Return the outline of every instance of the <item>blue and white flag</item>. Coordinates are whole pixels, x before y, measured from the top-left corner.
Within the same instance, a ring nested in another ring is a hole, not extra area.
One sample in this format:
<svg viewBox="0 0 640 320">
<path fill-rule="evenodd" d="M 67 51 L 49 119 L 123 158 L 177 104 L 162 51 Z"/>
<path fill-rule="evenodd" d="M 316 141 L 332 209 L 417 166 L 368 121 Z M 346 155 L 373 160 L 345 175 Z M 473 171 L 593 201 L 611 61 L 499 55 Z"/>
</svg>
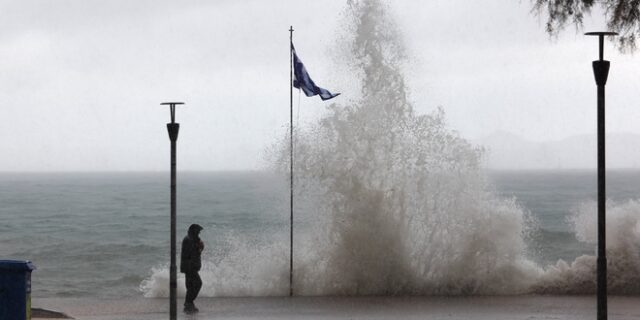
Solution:
<svg viewBox="0 0 640 320">
<path fill-rule="evenodd" d="M 296 54 L 295 49 L 291 42 L 291 50 L 293 55 L 294 77 L 293 82 L 293 86 L 302 90 L 308 97 L 316 95 L 320 95 L 322 100 L 328 100 L 333 98 L 339 95 L 340 93 L 333 94 L 327 90 L 323 88 L 318 87 L 313 81 L 310 77 L 305 67 Z"/>
</svg>

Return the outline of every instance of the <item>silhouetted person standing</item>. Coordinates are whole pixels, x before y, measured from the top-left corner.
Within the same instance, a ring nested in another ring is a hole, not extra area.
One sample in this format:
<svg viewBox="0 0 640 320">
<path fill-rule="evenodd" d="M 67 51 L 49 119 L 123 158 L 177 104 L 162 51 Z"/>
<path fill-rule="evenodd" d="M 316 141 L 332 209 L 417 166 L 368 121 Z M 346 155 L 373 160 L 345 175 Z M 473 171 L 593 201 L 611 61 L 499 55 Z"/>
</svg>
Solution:
<svg viewBox="0 0 640 320">
<path fill-rule="evenodd" d="M 181 253 L 180 272 L 185 273 L 185 278 L 186 294 L 184 306 L 184 312 L 189 313 L 198 312 L 199 310 L 195 307 L 194 302 L 202 286 L 202 281 L 198 273 L 201 268 L 201 254 L 204 248 L 204 245 L 199 236 L 200 231 L 204 228 L 197 224 L 192 224 L 188 230 L 188 234 L 183 240 Z"/>
</svg>

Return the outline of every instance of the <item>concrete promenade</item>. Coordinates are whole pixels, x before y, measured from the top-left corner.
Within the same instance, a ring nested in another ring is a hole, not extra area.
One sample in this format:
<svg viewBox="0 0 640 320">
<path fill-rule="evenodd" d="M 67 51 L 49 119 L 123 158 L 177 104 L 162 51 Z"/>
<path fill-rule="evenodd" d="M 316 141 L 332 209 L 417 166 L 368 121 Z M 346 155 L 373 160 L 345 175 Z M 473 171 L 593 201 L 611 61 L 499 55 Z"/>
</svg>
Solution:
<svg viewBox="0 0 640 320">
<path fill-rule="evenodd" d="M 524 295 L 520 296 L 423 297 L 282 297 L 200 298 L 195 301 L 201 312 L 195 315 L 189 315 L 179 312 L 179 319 L 207 320 L 212 319 L 485 319 L 490 320 L 581 319 L 596 319 L 596 296 L 546 296 Z M 168 319 L 168 300 L 139 298 L 117 300 L 109 299 L 102 300 L 77 298 L 51 298 L 43 299 L 33 298 L 33 306 L 63 312 L 77 319 L 100 320 Z M 609 297 L 609 319 L 640 319 L 640 297 Z"/>
</svg>

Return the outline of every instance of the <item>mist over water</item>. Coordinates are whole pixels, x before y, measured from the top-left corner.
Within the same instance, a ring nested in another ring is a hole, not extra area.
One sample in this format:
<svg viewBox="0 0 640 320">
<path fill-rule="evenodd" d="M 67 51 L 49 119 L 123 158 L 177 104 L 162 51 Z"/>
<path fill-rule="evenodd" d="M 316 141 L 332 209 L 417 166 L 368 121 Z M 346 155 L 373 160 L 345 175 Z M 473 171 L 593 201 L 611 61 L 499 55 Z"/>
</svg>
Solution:
<svg viewBox="0 0 640 320">
<path fill-rule="evenodd" d="M 327 107 L 327 113 L 316 122 L 295 131 L 294 192 L 298 227 L 294 247 L 294 291 L 297 295 L 482 294 L 563 293 L 595 293 L 595 256 L 584 255 L 569 263 L 561 260 L 547 267 L 536 262 L 535 251 L 528 247 L 529 239 L 538 227 L 537 221 L 512 198 L 499 198 L 481 166 L 483 150 L 471 144 L 447 126 L 442 107 L 428 114 L 416 114 L 409 98 L 403 71 L 407 60 L 398 30 L 380 0 L 348 1 L 348 3 L 344 54 L 342 67 L 356 77 L 354 86 L 360 89 L 358 97 L 348 101 L 338 100 Z M 228 240 L 233 245 L 226 255 L 204 264 L 202 275 L 205 285 L 202 292 L 204 296 L 288 295 L 288 241 L 247 245 L 240 236 Z M 640 294 L 640 226 L 639 222 L 640 204 L 632 202 L 608 205 L 609 293 Z M 575 208 L 570 222 L 579 241 L 595 244 L 595 203 L 587 202 Z M 141 284 L 141 289 L 147 297 L 167 296 L 168 270 L 162 266 Z M 288 178 L 289 144 L 286 138 L 272 150 L 274 166 L 285 182 Z"/>
</svg>

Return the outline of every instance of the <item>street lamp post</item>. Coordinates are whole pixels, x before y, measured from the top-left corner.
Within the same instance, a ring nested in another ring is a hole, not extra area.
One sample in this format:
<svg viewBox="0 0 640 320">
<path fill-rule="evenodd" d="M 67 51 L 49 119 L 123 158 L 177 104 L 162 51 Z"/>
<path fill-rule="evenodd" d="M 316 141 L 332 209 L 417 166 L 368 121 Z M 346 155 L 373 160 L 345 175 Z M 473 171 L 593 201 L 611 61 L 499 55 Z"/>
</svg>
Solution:
<svg viewBox="0 0 640 320">
<path fill-rule="evenodd" d="M 597 148 L 598 158 L 598 223 L 597 278 L 597 320 L 607 320 L 607 270 L 606 247 L 606 216 L 605 161 L 605 86 L 607 81 L 610 64 L 609 61 L 603 60 L 604 42 L 604 36 L 613 36 L 618 34 L 614 32 L 591 32 L 584 34 L 591 36 L 598 36 L 599 40 L 599 60 L 593 61 L 592 64 L 594 75 L 597 86 L 597 126 L 598 144 Z"/>
<path fill-rule="evenodd" d="M 179 129 L 179 123 L 175 123 L 175 106 L 185 104 L 181 102 L 165 102 L 160 105 L 169 105 L 170 107 L 171 122 L 167 124 L 167 127 L 171 144 L 171 180 L 170 184 L 171 200 L 171 233 L 170 237 L 171 245 L 170 253 L 171 257 L 170 264 L 170 320 L 177 320 L 177 279 L 176 256 L 176 145 Z"/>
</svg>

